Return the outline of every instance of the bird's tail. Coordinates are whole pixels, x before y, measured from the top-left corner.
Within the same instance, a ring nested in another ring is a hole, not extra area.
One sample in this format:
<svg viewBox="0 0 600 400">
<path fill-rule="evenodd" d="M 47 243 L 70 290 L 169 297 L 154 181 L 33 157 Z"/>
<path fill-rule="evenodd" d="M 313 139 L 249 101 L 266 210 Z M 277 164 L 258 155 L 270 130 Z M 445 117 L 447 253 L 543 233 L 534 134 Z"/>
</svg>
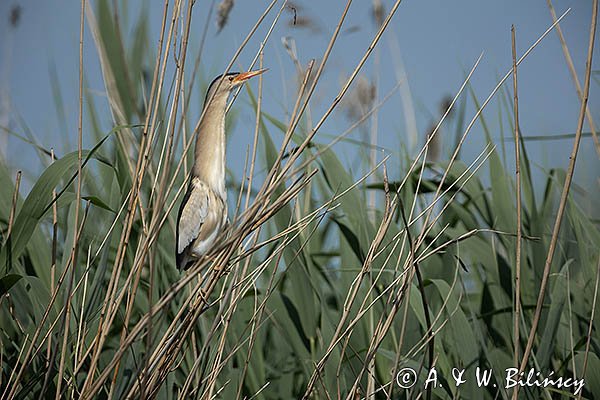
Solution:
<svg viewBox="0 0 600 400">
<path fill-rule="evenodd" d="M 193 263 L 195 259 L 194 258 L 190 256 L 189 252 L 186 250 L 181 253 L 176 254 L 176 260 L 177 268 L 180 270 L 187 270 Z"/>
</svg>

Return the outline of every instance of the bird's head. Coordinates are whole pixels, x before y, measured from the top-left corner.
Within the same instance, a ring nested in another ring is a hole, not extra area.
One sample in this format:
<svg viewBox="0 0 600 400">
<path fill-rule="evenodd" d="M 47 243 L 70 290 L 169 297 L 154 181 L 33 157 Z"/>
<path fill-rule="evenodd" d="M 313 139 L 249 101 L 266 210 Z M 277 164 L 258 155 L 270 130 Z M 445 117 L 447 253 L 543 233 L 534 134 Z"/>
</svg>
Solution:
<svg viewBox="0 0 600 400">
<path fill-rule="evenodd" d="M 218 97 L 226 97 L 230 94 L 232 90 L 241 85 L 250 79 L 267 71 L 267 69 L 261 69 L 261 70 L 242 72 L 232 72 L 216 77 L 210 85 L 207 94 L 207 100 L 211 98 L 211 96 Z"/>
</svg>

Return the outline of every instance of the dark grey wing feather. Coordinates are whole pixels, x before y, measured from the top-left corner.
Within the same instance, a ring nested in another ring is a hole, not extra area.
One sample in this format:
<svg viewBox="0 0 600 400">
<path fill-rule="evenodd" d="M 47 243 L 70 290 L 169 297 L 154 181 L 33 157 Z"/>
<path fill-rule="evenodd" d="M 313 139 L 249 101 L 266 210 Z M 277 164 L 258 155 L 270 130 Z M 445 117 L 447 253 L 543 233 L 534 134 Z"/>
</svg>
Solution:
<svg viewBox="0 0 600 400">
<path fill-rule="evenodd" d="M 189 255 L 190 249 L 199 234 L 208 212 L 208 187 L 203 182 L 196 178 L 191 181 L 180 207 L 178 216 L 176 238 L 176 259 L 178 268 L 185 268 L 189 260 Z"/>
<path fill-rule="evenodd" d="M 176 264 L 179 270 L 186 266 L 182 265 L 186 259 L 185 265 L 187 263 L 186 257 L 184 252 L 180 252 L 178 246 L 179 248 L 179 229 L 181 217 L 186 203 L 188 202 L 191 193 L 192 187 L 192 181 L 190 180 L 185 194 L 178 211 L 176 231 L 175 249 L 176 257 Z"/>
</svg>

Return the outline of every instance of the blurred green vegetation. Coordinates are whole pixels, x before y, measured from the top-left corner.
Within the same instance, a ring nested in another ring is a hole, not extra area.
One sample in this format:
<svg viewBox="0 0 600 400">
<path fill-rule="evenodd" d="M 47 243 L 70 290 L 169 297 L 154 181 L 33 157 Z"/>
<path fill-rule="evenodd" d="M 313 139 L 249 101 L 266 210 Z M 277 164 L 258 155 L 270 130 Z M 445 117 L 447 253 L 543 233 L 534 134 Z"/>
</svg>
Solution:
<svg viewBox="0 0 600 400">
<path fill-rule="evenodd" d="M 126 29 L 134 34 L 125 42 L 109 1 L 98 1 L 86 23 L 94 33 L 115 128 L 103 133 L 100 122 L 111 117 L 99 114 L 96 99 L 85 90 L 84 107 L 89 123 L 83 130 L 85 141 L 97 144 L 83 152 L 82 176 L 78 176 L 78 151 L 65 154 L 52 163 L 47 154 L 39 153 L 46 168 L 26 196 L 21 188 L 12 202 L 16 184 L 8 165 L 0 164 L 0 221 L 3 236 L 0 257 L 0 392 L 3 398 L 51 398 L 60 386 L 63 398 L 195 397 L 283 399 L 302 398 L 314 376 L 313 398 L 347 397 L 356 383 L 361 398 L 376 389 L 375 398 L 415 398 L 422 385 L 411 391 L 399 389 L 393 372 L 409 366 L 420 372 L 419 383 L 427 379 L 430 331 L 435 336 L 433 354 L 441 385 L 432 390 L 432 398 L 509 398 L 512 392 L 501 388 L 506 369 L 513 366 L 513 325 L 516 234 L 515 177 L 494 146 L 482 115 L 484 131 L 489 145 L 478 160 L 470 161 L 419 160 L 411 171 L 414 155 L 402 153 L 398 162 L 406 173 L 401 180 L 388 180 L 380 165 L 366 185 L 319 136 L 302 148 L 309 121 L 303 117 L 291 139 L 303 150 L 295 164 L 305 172 L 318 171 L 296 196 L 269 219 L 261 222 L 257 242 L 268 241 L 252 254 L 232 260 L 210 293 L 209 306 L 197 311 L 191 304 L 199 297 L 194 284 L 206 268 L 183 275 L 174 268 L 174 230 L 179 191 L 192 162 L 188 156 L 179 168 L 182 151 L 194 126 L 170 109 L 175 91 L 166 90 L 152 103 L 152 76 L 143 66 L 154 65 L 156 54 L 148 35 L 148 20 L 141 15 Z M 585 399 L 600 394 L 600 347 L 597 316 L 590 322 L 597 288 L 600 235 L 599 225 L 570 196 L 553 261 L 546 298 L 529 365 L 540 371 L 554 371 L 554 376 L 582 377 L 589 325 L 593 326 L 583 393 Z M 565 171 L 552 169 L 541 193 L 535 191 L 525 142 L 521 142 L 523 217 L 520 348 L 524 348 L 530 328 Z M 264 110 L 258 123 L 258 166 L 268 171 L 279 166 L 279 146 L 289 127 Z M 479 388 L 474 378 L 456 388 L 452 368 L 466 368 L 465 377 L 474 377 L 476 367 L 493 369 L 496 387 Z M 569 389 L 522 388 L 520 398 L 571 398 Z M 246 194 L 247 179 L 238 171 L 230 171 L 230 199 Z M 295 176 L 286 176 L 268 196 L 273 202 L 288 190 Z M 148 159 L 135 200 L 138 158 Z M 257 90 L 246 88 L 241 96 L 249 96 L 251 109 L 258 107 Z M 177 85 L 176 71 L 162 78 L 165 86 Z M 171 325 L 188 317 L 189 330 L 178 331 Z M 163 350 L 173 358 L 164 364 L 155 355 Z M 250 189 L 250 205 L 256 200 L 260 182 Z M 82 180 L 81 200 L 76 195 L 76 180 Z M 131 206 L 139 208 L 127 229 Z M 169 340 L 176 335 L 184 336 L 177 347 Z M 456 123 L 456 138 L 463 134 L 463 123 Z M 83 211 L 76 222 L 75 209 L 79 200 Z M 507 126 L 503 136 L 511 136 L 515 128 Z M 179 23 L 186 24 L 185 10 L 181 11 Z M 423 277 L 418 283 L 415 267 Z"/>
</svg>

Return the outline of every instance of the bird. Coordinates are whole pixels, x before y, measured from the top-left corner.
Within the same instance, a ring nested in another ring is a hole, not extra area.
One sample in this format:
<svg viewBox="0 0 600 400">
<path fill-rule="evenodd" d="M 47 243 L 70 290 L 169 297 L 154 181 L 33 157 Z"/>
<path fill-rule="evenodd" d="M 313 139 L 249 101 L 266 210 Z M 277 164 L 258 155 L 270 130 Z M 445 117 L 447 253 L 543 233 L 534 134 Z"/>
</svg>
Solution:
<svg viewBox="0 0 600 400">
<path fill-rule="evenodd" d="M 244 72 L 230 72 L 216 77 L 208 87 L 195 144 L 194 162 L 186 193 L 180 206 L 177 220 L 176 235 L 176 263 L 179 270 L 184 270 L 188 268 L 198 259 L 206 255 L 211 249 L 228 223 L 227 214 L 227 196 L 225 184 L 226 144 L 225 119 L 228 99 L 233 90 L 247 81 L 251 78 L 264 73 L 266 69 Z"/>
</svg>

